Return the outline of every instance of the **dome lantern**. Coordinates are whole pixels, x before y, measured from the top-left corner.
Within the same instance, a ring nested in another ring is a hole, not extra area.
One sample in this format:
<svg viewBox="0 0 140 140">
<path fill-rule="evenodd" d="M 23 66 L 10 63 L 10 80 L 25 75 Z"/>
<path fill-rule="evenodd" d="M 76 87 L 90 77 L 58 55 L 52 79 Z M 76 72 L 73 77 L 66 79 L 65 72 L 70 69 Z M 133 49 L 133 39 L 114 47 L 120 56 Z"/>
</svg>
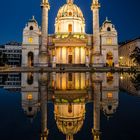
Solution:
<svg viewBox="0 0 140 140">
<path fill-rule="evenodd" d="M 71 3 L 72 5 L 74 0 L 67 0 L 67 3 L 70 4 Z"/>
</svg>

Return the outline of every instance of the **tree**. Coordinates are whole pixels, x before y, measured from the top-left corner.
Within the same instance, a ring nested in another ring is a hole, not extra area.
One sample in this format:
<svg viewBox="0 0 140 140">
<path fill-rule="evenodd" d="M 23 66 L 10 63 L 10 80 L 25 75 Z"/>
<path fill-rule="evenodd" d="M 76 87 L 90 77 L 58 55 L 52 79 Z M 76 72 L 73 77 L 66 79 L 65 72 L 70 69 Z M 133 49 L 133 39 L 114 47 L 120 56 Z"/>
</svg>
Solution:
<svg viewBox="0 0 140 140">
<path fill-rule="evenodd" d="M 140 48 L 138 47 L 137 47 L 132 51 L 132 55 L 131 53 L 130 57 L 134 63 L 138 64 L 139 66 L 140 64 Z"/>
<path fill-rule="evenodd" d="M 138 73 L 136 74 L 132 77 L 131 76 L 131 81 L 133 84 L 136 90 L 139 91 L 140 89 L 140 74 Z"/>
</svg>

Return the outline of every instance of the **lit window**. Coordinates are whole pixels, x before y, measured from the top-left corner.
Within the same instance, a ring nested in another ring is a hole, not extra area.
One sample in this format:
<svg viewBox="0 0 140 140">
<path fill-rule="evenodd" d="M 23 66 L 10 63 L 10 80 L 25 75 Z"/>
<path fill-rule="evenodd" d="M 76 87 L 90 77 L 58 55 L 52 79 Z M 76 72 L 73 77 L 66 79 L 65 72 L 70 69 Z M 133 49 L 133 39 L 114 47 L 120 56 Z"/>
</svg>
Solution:
<svg viewBox="0 0 140 140">
<path fill-rule="evenodd" d="M 113 98 L 113 94 L 112 93 L 108 93 L 107 96 L 107 98 L 110 98 L 108 99 Z"/>
<path fill-rule="evenodd" d="M 27 96 L 28 101 L 29 100 L 32 100 L 33 98 L 32 94 L 29 93 Z"/>
<path fill-rule="evenodd" d="M 68 27 L 68 32 L 72 32 L 72 24 L 69 24 Z"/>
<path fill-rule="evenodd" d="M 69 12 L 69 16 L 72 16 L 72 12 Z"/>
<path fill-rule="evenodd" d="M 29 43 L 33 43 L 33 38 L 31 37 L 29 37 L 28 40 Z"/>
<path fill-rule="evenodd" d="M 112 39 L 111 38 L 107 38 L 107 43 L 108 45 L 112 45 Z"/>
</svg>

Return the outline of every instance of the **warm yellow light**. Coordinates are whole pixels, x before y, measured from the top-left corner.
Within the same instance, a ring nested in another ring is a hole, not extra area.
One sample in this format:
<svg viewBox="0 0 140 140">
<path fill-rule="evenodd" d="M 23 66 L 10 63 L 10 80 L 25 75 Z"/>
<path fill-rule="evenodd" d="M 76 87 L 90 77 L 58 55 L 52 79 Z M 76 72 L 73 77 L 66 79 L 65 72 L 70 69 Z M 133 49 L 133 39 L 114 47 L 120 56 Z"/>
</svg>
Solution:
<svg viewBox="0 0 140 140">
<path fill-rule="evenodd" d="M 29 43 L 33 43 L 33 38 L 31 37 L 29 37 L 28 40 Z"/>
<path fill-rule="evenodd" d="M 111 93 L 107 93 L 107 98 L 113 98 L 113 94 Z"/>
<path fill-rule="evenodd" d="M 28 101 L 29 100 L 32 100 L 33 98 L 32 94 L 30 92 L 27 96 Z"/>
<path fill-rule="evenodd" d="M 111 38 L 107 38 L 107 43 L 108 45 L 112 45 L 112 39 Z"/>
<path fill-rule="evenodd" d="M 123 76 L 120 76 L 120 79 L 123 80 L 124 79 Z"/>
<path fill-rule="evenodd" d="M 121 60 L 124 58 L 121 56 L 120 59 Z"/>
</svg>

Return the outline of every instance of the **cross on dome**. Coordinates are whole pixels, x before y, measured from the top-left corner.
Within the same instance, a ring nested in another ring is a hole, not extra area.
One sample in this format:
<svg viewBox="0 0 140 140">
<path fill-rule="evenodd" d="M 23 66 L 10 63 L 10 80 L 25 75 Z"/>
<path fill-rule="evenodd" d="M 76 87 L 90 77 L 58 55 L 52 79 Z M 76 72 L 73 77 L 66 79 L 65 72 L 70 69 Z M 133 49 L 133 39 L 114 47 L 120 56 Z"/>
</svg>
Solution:
<svg viewBox="0 0 140 140">
<path fill-rule="evenodd" d="M 67 3 L 73 3 L 74 0 L 67 0 Z"/>
<path fill-rule="evenodd" d="M 94 5 L 95 4 L 99 3 L 99 1 L 97 0 L 93 0 Z"/>
</svg>

